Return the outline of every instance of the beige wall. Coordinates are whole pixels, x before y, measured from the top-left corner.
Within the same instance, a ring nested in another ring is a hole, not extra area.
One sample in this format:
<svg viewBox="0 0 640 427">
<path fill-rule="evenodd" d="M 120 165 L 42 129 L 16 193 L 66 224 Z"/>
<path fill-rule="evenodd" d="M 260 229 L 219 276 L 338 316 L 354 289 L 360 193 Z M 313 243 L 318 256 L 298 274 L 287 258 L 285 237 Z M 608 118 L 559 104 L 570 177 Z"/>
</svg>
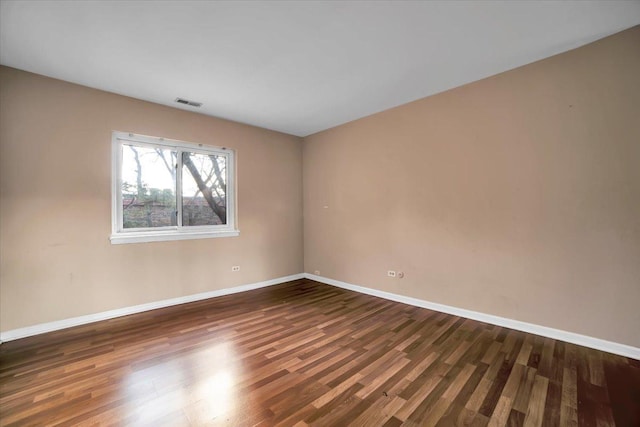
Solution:
<svg viewBox="0 0 640 427">
<path fill-rule="evenodd" d="M 363 286 L 560 329 L 640 347 L 640 89 L 640 26 L 591 45 L 305 138 L 303 151 L 305 271 Z M 386 278 L 386 270 L 404 271 L 405 279 Z"/>
<path fill-rule="evenodd" d="M 7 68 L 0 67 L 0 330 L 4 331 L 40 323 L 266 280 L 302 272 L 303 264 L 301 170 L 301 140 L 295 137 L 115 95 Z M 233 148 L 237 151 L 238 213 L 239 237 L 139 244 L 111 245 L 109 239 L 111 228 L 111 130 L 118 130 Z M 241 272 L 231 273 L 231 265 L 241 265 Z"/>
</svg>

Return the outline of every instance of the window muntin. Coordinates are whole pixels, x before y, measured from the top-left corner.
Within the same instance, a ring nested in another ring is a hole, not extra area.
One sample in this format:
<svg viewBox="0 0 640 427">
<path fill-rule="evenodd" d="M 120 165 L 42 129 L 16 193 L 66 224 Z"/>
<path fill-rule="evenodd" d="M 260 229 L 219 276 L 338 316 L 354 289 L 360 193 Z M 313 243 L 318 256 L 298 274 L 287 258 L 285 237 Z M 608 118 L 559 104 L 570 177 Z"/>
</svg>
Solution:
<svg viewBox="0 0 640 427">
<path fill-rule="evenodd" d="M 113 132 L 113 174 L 112 243 L 127 243 L 229 236 L 236 236 L 240 233 L 235 228 L 234 174 L 234 154 L 232 150 L 119 132 Z"/>
</svg>

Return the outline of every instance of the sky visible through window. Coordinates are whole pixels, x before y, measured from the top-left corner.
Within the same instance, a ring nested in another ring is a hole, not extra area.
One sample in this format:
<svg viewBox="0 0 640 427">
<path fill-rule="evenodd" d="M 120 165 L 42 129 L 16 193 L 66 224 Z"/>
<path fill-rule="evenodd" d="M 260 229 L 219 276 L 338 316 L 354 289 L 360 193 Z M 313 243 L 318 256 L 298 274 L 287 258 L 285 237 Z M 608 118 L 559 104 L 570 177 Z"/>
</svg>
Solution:
<svg viewBox="0 0 640 427">
<path fill-rule="evenodd" d="M 175 180 L 169 169 L 175 166 L 176 158 L 175 160 L 176 152 L 170 149 L 159 149 L 136 146 L 134 147 L 138 154 L 138 159 L 140 162 L 142 183 L 149 188 L 155 188 L 161 190 L 170 190 L 175 193 Z M 123 145 L 122 178 L 122 182 L 133 186 L 137 186 L 137 174 L 138 166 L 135 159 L 135 153 L 131 145 Z M 183 173 L 183 195 L 194 196 L 199 192 L 197 185 L 192 176 L 187 173 Z M 161 150 L 161 155 L 157 150 Z"/>
</svg>

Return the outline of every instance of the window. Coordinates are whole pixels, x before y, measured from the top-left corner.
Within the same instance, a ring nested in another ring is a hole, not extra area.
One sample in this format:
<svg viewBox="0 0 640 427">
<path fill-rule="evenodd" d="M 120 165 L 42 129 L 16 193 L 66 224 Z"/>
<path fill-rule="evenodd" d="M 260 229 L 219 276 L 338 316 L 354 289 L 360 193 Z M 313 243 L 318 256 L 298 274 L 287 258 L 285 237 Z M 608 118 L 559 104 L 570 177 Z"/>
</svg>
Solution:
<svg viewBox="0 0 640 427">
<path fill-rule="evenodd" d="M 111 240 L 113 244 L 235 236 L 240 233 L 235 227 L 234 154 L 232 150 L 126 133 L 114 132 L 112 137 L 113 151 L 112 233 Z"/>
</svg>

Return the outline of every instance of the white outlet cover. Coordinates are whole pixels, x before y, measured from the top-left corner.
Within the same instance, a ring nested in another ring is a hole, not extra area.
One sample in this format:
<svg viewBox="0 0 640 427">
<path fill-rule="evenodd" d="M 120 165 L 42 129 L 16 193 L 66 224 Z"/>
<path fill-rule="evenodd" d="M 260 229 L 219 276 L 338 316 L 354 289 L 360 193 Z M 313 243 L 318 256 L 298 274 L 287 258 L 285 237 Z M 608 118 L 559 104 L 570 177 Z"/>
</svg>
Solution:
<svg viewBox="0 0 640 427">
<path fill-rule="evenodd" d="M 391 277 L 396 277 L 396 272 L 394 271 L 389 270 L 387 273 L 388 276 Z"/>
</svg>

